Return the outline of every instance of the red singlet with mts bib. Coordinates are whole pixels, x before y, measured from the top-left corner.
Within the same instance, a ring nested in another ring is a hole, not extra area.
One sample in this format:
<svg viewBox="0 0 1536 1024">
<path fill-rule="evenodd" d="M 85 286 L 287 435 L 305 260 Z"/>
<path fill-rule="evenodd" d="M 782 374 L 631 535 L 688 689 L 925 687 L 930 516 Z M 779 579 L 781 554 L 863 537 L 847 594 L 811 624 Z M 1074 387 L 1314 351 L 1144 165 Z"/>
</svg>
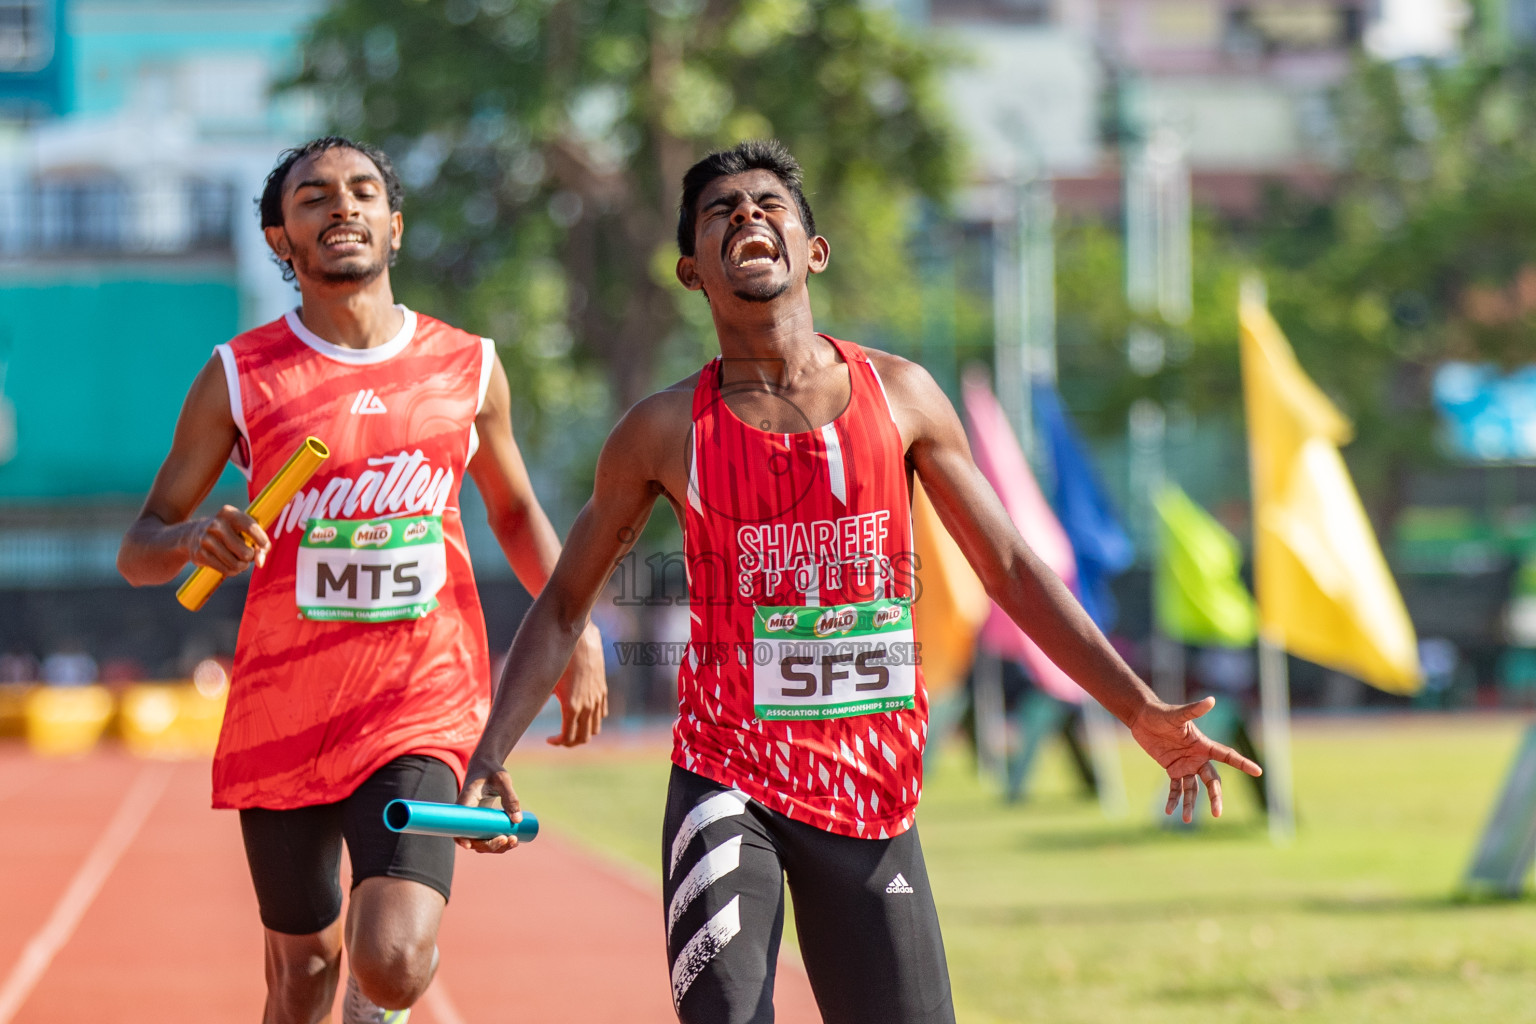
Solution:
<svg viewBox="0 0 1536 1024">
<path fill-rule="evenodd" d="M 741 790 L 766 807 L 832 833 L 865 838 L 889 838 L 910 828 L 921 787 L 921 755 L 926 736 L 927 702 L 912 632 L 911 608 L 913 569 L 907 474 L 902 444 L 879 375 L 858 345 L 827 338 L 848 365 L 852 397 L 833 423 L 796 433 L 770 433 L 741 421 L 722 398 L 720 358 L 704 367 L 695 390 L 685 533 L 691 608 L 691 642 L 679 675 L 679 716 L 674 729 L 674 762 L 687 770 Z"/>
<path fill-rule="evenodd" d="M 360 351 L 330 344 L 307 329 L 295 312 L 219 346 L 239 440 L 231 458 L 247 477 L 254 497 L 309 434 L 326 443 L 331 455 L 267 530 L 273 545 L 264 567 L 253 569 L 239 634 L 227 708 L 213 767 L 214 807 L 287 809 L 343 800 L 375 770 L 403 754 L 431 755 L 447 763 L 460 779 L 487 717 L 490 694 L 487 638 L 458 509 L 460 483 L 479 442 L 474 425 L 496 356 L 491 342 L 402 308 L 402 331 L 386 345 Z"/>
</svg>

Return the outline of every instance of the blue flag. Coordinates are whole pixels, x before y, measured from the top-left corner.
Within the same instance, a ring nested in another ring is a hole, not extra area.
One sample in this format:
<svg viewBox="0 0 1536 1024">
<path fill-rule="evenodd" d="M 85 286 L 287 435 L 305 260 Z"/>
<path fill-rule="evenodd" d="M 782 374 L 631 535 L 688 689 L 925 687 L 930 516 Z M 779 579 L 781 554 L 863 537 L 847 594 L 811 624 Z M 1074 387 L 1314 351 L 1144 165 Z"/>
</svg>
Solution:
<svg viewBox="0 0 1536 1024">
<path fill-rule="evenodd" d="M 1052 499 L 1057 516 L 1071 543 L 1077 563 L 1081 602 L 1100 629 L 1109 630 L 1117 619 L 1117 608 L 1108 582 L 1129 567 L 1135 559 L 1134 546 L 1119 521 L 1088 456 L 1053 387 L 1037 383 L 1033 390 L 1034 413 L 1041 440 L 1053 466 L 1054 485 Z"/>
</svg>

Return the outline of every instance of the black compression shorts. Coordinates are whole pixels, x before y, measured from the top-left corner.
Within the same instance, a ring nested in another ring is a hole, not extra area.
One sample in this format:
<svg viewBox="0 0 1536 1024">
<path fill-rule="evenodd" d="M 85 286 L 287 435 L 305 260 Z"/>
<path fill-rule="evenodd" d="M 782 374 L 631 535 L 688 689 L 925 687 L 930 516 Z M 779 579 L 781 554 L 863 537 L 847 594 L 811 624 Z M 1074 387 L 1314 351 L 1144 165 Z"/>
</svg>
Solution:
<svg viewBox="0 0 1536 1024">
<path fill-rule="evenodd" d="M 916 828 L 888 840 L 867 840 L 836 835 L 786 817 L 730 789 L 674 765 L 671 775 L 663 835 L 664 899 L 674 1002 L 682 1024 L 763 1024 L 773 1020 L 772 995 L 784 914 L 783 880 L 787 875 L 805 968 L 825 1024 L 952 1024 L 955 1020 L 941 934 Z"/>
<path fill-rule="evenodd" d="M 424 755 L 407 755 L 395 759 L 368 777 L 350 796 L 338 802 L 288 810 L 242 809 L 239 818 L 263 926 L 275 932 L 298 935 L 318 933 L 338 918 L 342 904 L 339 871 L 343 837 L 349 853 L 353 888 L 365 878 L 384 876 L 421 882 L 449 898 L 454 862 L 454 844 L 451 838 L 398 833 L 387 830 L 382 818 L 384 805 L 395 798 L 454 802 L 459 788 L 453 771 L 441 761 Z"/>
</svg>

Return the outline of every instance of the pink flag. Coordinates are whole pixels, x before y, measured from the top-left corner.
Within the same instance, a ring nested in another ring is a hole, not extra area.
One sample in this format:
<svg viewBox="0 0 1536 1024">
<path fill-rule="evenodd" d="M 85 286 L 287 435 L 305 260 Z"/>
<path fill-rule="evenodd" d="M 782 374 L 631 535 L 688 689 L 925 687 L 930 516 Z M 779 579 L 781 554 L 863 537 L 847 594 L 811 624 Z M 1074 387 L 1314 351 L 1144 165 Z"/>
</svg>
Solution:
<svg viewBox="0 0 1536 1024">
<path fill-rule="evenodd" d="M 967 374 L 963 387 L 963 401 L 975 462 L 998 494 L 1026 544 L 1077 593 L 1076 563 L 1070 541 L 1040 489 L 1002 407 L 980 374 Z M 1080 702 L 1085 694 L 995 603 L 981 632 L 980 645 L 994 655 L 1022 663 L 1042 690 L 1061 700 Z"/>
</svg>

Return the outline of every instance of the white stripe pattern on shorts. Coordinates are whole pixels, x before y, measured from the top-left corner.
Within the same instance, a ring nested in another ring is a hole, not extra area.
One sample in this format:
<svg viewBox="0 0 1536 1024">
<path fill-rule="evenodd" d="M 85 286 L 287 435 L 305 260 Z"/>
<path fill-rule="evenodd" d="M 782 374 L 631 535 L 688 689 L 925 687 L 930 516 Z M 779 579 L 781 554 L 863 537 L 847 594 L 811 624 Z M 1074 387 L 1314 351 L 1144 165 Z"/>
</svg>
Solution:
<svg viewBox="0 0 1536 1024">
<path fill-rule="evenodd" d="M 670 943 L 673 929 L 679 919 L 697 897 L 717 881 L 736 869 L 739 865 L 743 837 L 737 834 L 710 851 L 697 862 L 675 891 L 668 910 L 667 934 Z"/>
<path fill-rule="evenodd" d="M 721 792 L 701 802 L 688 813 L 682 822 L 672 844 L 668 877 L 675 873 L 688 844 L 704 827 L 723 818 L 742 814 L 750 797 L 738 790 L 732 789 Z"/>
<path fill-rule="evenodd" d="M 678 954 L 672 965 L 671 980 L 675 1008 L 680 1007 L 681 1001 L 696 978 L 740 930 L 739 894 L 701 927 Z"/>
</svg>

